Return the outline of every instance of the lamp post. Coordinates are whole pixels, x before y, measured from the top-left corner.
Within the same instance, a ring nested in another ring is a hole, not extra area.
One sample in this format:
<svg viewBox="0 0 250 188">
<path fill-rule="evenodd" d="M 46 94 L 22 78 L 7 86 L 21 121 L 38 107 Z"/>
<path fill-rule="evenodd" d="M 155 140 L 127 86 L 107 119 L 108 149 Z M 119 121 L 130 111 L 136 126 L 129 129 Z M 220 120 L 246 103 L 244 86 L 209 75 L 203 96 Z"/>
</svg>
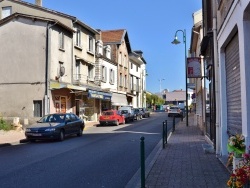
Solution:
<svg viewBox="0 0 250 188">
<path fill-rule="evenodd" d="M 166 80 L 163 78 L 161 79 L 159 79 L 160 85 L 160 94 L 162 89 L 161 87 L 161 84 L 163 80 Z"/>
<path fill-rule="evenodd" d="M 177 35 L 177 33 L 180 32 L 182 32 L 183 36 L 183 42 L 185 45 L 185 74 L 186 90 L 186 126 L 188 126 L 188 89 L 187 84 L 188 86 L 187 81 L 187 60 L 186 45 L 186 31 L 185 29 L 183 30 L 178 30 L 176 31 L 174 41 L 173 39 L 172 44 L 177 44 L 182 43 L 178 40 Z"/>
</svg>

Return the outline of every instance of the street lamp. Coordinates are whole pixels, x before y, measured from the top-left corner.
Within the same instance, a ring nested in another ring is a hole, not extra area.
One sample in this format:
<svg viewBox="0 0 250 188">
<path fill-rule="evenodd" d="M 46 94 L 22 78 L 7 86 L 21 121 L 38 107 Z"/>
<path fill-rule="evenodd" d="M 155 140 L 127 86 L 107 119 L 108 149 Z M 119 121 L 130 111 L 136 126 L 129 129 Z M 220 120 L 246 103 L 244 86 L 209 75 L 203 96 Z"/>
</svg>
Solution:
<svg viewBox="0 0 250 188">
<path fill-rule="evenodd" d="M 162 79 L 158 79 L 160 83 L 160 94 L 161 92 L 162 88 L 161 90 L 161 84 L 163 80 L 165 80 L 163 77 Z"/>
<path fill-rule="evenodd" d="M 186 90 L 186 126 L 188 126 L 188 94 L 187 79 L 187 61 L 186 46 L 186 31 L 185 29 L 183 30 L 178 30 L 176 31 L 174 41 L 173 39 L 172 44 L 176 44 L 176 45 L 180 43 L 182 43 L 178 40 L 177 35 L 178 32 L 182 32 L 183 36 L 183 42 L 185 45 L 185 74 Z"/>
</svg>

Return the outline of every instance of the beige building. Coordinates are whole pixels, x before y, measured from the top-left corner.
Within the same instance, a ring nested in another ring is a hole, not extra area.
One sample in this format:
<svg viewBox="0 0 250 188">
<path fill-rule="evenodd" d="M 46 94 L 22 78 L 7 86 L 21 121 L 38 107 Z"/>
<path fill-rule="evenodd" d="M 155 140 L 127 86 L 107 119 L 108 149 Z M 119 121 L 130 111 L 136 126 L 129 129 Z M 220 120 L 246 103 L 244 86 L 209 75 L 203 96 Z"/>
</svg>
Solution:
<svg viewBox="0 0 250 188">
<path fill-rule="evenodd" d="M 41 3 L 37 5 L 28 3 L 22 1 L 2 0 L 0 3 L 0 14 L 1 22 L 0 33 L 6 37 L 1 37 L 1 44 L 9 44 L 3 50 L 3 45 L 0 53 L 2 58 L 1 71 L 4 73 L 12 68 L 14 63 L 18 71 L 17 76 L 10 77 L 6 74 L 2 74 L 7 78 L 2 80 L 0 91 L 2 90 L 1 97 L 5 99 L 8 95 L 9 100 L 1 100 L 1 115 L 9 117 L 15 117 L 28 118 L 29 120 L 36 119 L 47 113 L 60 112 L 75 112 L 78 116 L 84 112 L 88 120 L 96 121 L 100 112 L 100 103 L 104 96 L 110 100 L 111 96 L 110 93 L 102 93 L 97 81 L 99 77 L 95 75 L 95 48 L 96 35 L 100 34 L 95 30 L 80 21 L 75 17 L 71 16 L 42 7 Z M 13 87 L 17 92 L 22 92 L 23 96 L 16 98 L 16 92 L 14 95 L 9 87 Z M 7 27 L 16 28 L 6 32 Z M 8 90 L 12 92 L 7 95 Z M 37 95 L 33 92 L 37 90 Z M 31 75 L 34 75 L 34 80 Z M 11 38 L 12 43 L 9 42 Z"/>
<path fill-rule="evenodd" d="M 4 117 L 20 117 L 21 123 L 26 119 L 32 122 L 38 119 L 45 114 L 61 112 L 73 112 L 82 117 L 86 117 L 86 121 L 97 121 L 99 116 L 104 108 L 117 108 L 117 107 L 132 104 L 134 95 L 130 87 L 129 60 L 129 56 L 131 49 L 127 31 L 125 29 L 104 31 L 98 31 L 85 24 L 73 16 L 52 10 L 46 8 L 42 6 L 42 0 L 37 0 L 34 4 L 16 0 L 0 0 L 0 33 L 2 37 L 0 39 L 1 73 L 3 79 L 0 80 L 0 114 Z M 144 76 L 142 81 L 143 91 L 146 91 L 146 80 Z M 143 66 L 143 75 L 146 74 L 146 66 Z M 100 54 L 100 45 L 105 53 Z"/>
<path fill-rule="evenodd" d="M 112 104 L 112 108 L 117 108 L 120 106 L 125 106 L 131 104 L 133 95 L 131 95 L 131 91 L 129 87 L 130 86 L 129 81 L 129 54 L 131 50 L 130 44 L 127 31 L 124 29 L 120 29 L 118 30 L 113 30 L 101 31 L 101 38 L 104 45 L 110 45 L 111 49 L 111 59 L 116 63 L 117 67 L 117 91 L 114 91 L 112 95 L 111 104 Z"/>
</svg>

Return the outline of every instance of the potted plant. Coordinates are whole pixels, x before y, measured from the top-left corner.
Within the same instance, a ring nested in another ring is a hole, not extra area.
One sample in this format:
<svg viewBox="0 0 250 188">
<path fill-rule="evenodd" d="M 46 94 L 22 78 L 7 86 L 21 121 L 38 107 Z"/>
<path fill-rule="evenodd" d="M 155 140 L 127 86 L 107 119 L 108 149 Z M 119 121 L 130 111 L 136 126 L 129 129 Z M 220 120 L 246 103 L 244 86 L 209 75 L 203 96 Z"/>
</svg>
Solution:
<svg viewBox="0 0 250 188">
<path fill-rule="evenodd" d="M 229 153 L 233 153 L 236 158 L 242 157 L 242 153 L 243 155 L 245 152 L 245 147 L 246 149 L 245 142 L 245 137 L 241 134 L 236 134 L 235 136 L 231 136 L 228 141 L 227 148 L 227 149 Z"/>
<path fill-rule="evenodd" d="M 248 154 L 243 154 L 243 157 L 241 163 L 237 166 L 235 170 L 233 170 L 227 183 L 227 186 L 231 188 L 249 188 L 250 186 L 249 182 L 250 178 L 250 155 Z"/>
</svg>

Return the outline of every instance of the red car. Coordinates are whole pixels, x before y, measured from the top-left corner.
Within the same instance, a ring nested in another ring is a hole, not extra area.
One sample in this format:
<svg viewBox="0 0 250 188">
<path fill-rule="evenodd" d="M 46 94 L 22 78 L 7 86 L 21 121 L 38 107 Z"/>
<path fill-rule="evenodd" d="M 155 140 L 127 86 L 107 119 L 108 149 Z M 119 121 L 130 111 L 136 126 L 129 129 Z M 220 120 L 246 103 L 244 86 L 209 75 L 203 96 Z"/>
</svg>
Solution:
<svg viewBox="0 0 250 188">
<path fill-rule="evenodd" d="M 113 110 L 107 110 L 106 112 L 105 110 L 99 118 L 99 124 L 100 126 L 105 125 L 114 125 L 118 126 L 120 124 L 125 124 L 125 117 L 119 112 L 121 111 Z"/>
</svg>

